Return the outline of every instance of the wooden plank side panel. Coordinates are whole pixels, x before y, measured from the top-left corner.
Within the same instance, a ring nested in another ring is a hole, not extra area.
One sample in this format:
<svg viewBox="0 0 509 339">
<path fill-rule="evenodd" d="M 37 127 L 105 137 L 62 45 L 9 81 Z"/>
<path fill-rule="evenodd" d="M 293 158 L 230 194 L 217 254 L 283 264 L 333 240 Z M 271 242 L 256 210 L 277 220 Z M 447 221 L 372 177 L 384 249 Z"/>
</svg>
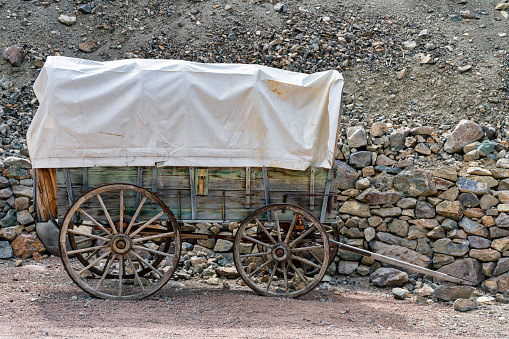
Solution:
<svg viewBox="0 0 509 339">
<path fill-rule="evenodd" d="M 250 199 L 246 199 L 246 168 L 209 168 L 209 190 L 208 195 L 196 196 L 197 210 L 197 219 L 208 220 L 222 220 L 223 190 L 225 191 L 226 220 L 242 220 L 252 211 L 265 205 L 265 196 L 263 184 L 262 168 L 251 168 L 250 179 Z M 191 195 L 189 175 L 189 169 L 185 167 L 176 167 L 160 168 L 155 173 L 150 166 L 142 169 L 142 186 L 151 192 L 155 179 L 157 183 L 157 194 L 170 208 L 177 217 L 178 213 L 178 192 L 181 191 L 181 218 L 185 220 L 191 219 Z M 309 209 L 310 205 L 309 196 L 297 196 L 290 193 L 309 193 L 311 181 L 311 170 L 303 171 L 292 171 L 269 168 L 268 174 L 271 198 L 272 203 L 283 203 L 283 195 L 289 193 L 287 202 Z M 136 184 L 137 168 L 88 168 L 88 184 L 90 189 L 109 183 L 127 183 Z M 58 215 L 63 216 L 68 208 L 65 203 L 67 198 L 63 173 L 59 173 L 57 181 L 58 185 L 57 194 L 60 203 Z M 83 171 L 79 169 L 70 169 L 75 199 L 83 194 Z M 316 193 L 323 193 L 325 188 L 327 173 L 327 169 L 315 169 L 314 184 Z M 315 209 L 312 213 L 319 218 L 323 198 L 315 197 L 313 205 Z M 99 202 L 91 202 L 90 207 L 97 210 L 97 215 L 102 215 Z M 327 221 L 335 217 L 334 208 L 333 213 L 327 214 Z M 150 212 L 151 206 L 144 208 L 142 215 Z M 134 202 L 131 207 L 126 206 L 126 211 L 136 207 Z"/>
</svg>

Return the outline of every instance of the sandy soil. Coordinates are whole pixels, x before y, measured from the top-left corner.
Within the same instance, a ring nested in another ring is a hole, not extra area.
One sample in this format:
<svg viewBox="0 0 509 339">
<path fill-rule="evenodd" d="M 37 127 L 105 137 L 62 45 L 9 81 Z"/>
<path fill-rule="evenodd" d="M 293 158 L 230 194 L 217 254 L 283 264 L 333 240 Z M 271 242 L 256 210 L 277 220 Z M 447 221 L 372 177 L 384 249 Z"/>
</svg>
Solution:
<svg viewBox="0 0 509 339">
<path fill-rule="evenodd" d="M 472 337 L 487 338 L 509 338 L 509 327 L 507 320 L 509 313 L 509 305 L 492 305 L 467 313 L 456 313 L 451 305 L 431 301 L 426 305 L 419 305 L 413 300 L 395 300 L 390 294 L 390 290 L 376 289 L 369 286 L 365 278 L 357 279 L 355 285 L 345 285 L 343 292 L 336 294 L 332 292 L 316 290 L 299 299 L 285 299 L 261 297 L 230 279 L 231 289 L 223 289 L 201 283 L 197 280 L 184 281 L 184 290 L 168 286 L 146 300 L 125 302 L 93 299 L 74 285 L 61 265 L 59 258 L 52 257 L 38 261 L 32 260 L 23 262 L 23 266 L 15 267 L 14 261 L 0 261 L 0 338 L 123 338 L 127 337 L 148 338 L 232 337 L 249 338 L 299 338 L 322 337 L 405 338 L 409 337 L 428 338 Z"/>
</svg>

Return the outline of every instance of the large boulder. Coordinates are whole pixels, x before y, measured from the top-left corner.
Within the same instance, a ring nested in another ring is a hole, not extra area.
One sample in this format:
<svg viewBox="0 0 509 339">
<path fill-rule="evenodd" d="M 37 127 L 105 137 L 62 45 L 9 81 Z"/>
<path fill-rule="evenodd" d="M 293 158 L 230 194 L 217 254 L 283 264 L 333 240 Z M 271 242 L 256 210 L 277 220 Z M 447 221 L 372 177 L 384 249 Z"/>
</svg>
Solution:
<svg viewBox="0 0 509 339">
<path fill-rule="evenodd" d="M 32 257 L 36 253 L 40 254 L 44 253 L 46 249 L 42 243 L 38 238 L 36 234 L 19 234 L 16 238 L 11 244 L 13 251 L 15 256 L 22 259 L 26 259 Z"/>
<path fill-rule="evenodd" d="M 404 285 L 409 279 L 407 273 L 401 271 L 393 268 L 380 268 L 370 275 L 370 281 L 374 286 L 383 287 L 398 287 Z"/>
<path fill-rule="evenodd" d="M 504 293 L 508 294 L 509 292 L 509 272 L 503 274 L 489 279 L 485 281 L 483 285 L 486 286 L 492 285 L 496 286 L 496 292 L 500 293 Z"/>
<path fill-rule="evenodd" d="M 434 178 L 432 176 L 429 172 L 419 169 L 411 168 L 407 168 L 402 172 L 396 175 L 393 181 L 394 189 L 400 192 L 405 196 L 419 197 L 420 196 L 427 196 L 435 194 L 437 191 Z"/>
<path fill-rule="evenodd" d="M 480 263 L 476 260 L 472 258 L 468 258 L 457 260 L 450 264 L 443 266 L 437 271 L 443 273 L 459 278 L 465 279 L 471 281 L 470 285 L 477 285 L 481 283 L 483 279 L 482 268 Z M 437 278 L 434 278 L 435 281 L 441 281 Z"/>
<path fill-rule="evenodd" d="M 462 151 L 463 147 L 468 144 L 472 143 L 478 140 L 483 137 L 484 133 L 482 127 L 478 124 L 469 120 L 461 120 L 447 139 L 444 145 L 444 150 L 449 153 L 454 153 Z"/>
<path fill-rule="evenodd" d="M 367 137 L 365 129 L 361 126 L 355 126 L 347 129 L 347 142 L 349 147 L 352 148 L 357 148 L 367 146 Z"/>
<path fill-rule="evenodd" d="M 410 263 L 419 266 L 427 268 L 431 265 L 431 258 L 418 252 L 405 247 L 394 245 L 389 245 L 384 243 L 380 241 L 373 241 L 369 243 L 370 247 L 375 253 L 386 256 L 390 257 Z"/>
<path fill-rule="evenodd" d="M 447 301 L 454 301 L 458 299 L 469 299 L 472 294 L 475 290 L 475 288 L 470 286 L 448 286 L 442 285 L 444 286 L 440 286 L 433 291 L 433 296 L 440 300 Z"/>
<path fill-rule="evenodd" d="M 359 173 L 345 162 L 340 161 L 336 160 L 335 163 L 335 167 L 337 171 L 338 183 L 338 188 L 341 190 L 345 190 L 355 188 L 355 183 L 359 177 Z"/>
</svg>

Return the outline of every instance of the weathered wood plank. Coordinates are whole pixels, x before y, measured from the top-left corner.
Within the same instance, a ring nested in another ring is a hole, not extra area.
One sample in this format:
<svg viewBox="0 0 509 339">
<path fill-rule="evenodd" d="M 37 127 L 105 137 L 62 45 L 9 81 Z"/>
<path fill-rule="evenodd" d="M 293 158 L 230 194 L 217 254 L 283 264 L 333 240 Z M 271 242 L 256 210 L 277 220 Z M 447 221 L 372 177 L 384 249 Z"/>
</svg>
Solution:
<svg viewBox="0 0 509 339">
<path fill-rule="evenodd" d="M 58 207 L 57 180 L 56 169 L 37 169 L 37 193 L 36 206 L 38 219 L 41 221 L 46 221 L 57 218 L 59 214 Z"/>
</svg>

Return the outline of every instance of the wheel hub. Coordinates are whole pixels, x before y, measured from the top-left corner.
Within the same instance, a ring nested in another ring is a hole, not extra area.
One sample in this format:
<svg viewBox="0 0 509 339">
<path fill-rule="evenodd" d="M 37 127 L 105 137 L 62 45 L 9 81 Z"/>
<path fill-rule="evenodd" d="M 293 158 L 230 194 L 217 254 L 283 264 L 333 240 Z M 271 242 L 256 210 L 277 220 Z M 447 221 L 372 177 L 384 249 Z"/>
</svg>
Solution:
<svg viewBox="0 0 509 339">
<path fill-rule="evenodd" d="M 122 234 L 117 234 L 112 238 L 111 243 L 111 247 L 114 252 L 118 254 L 124 254 L 130 251 L 130 250 L 132 246 L 132 242 L 128 235 Z"/>
<path fill-rule="evenodd" d="M 275 260 L 279 262 L 284 262 L 289 260 L 291 255 L 290 248 L 287 244 L 283 243 L 279 243 L 275 245 L 274 246 L 271 252 L 271 253 L 274 259 Z"/>
</svg>

